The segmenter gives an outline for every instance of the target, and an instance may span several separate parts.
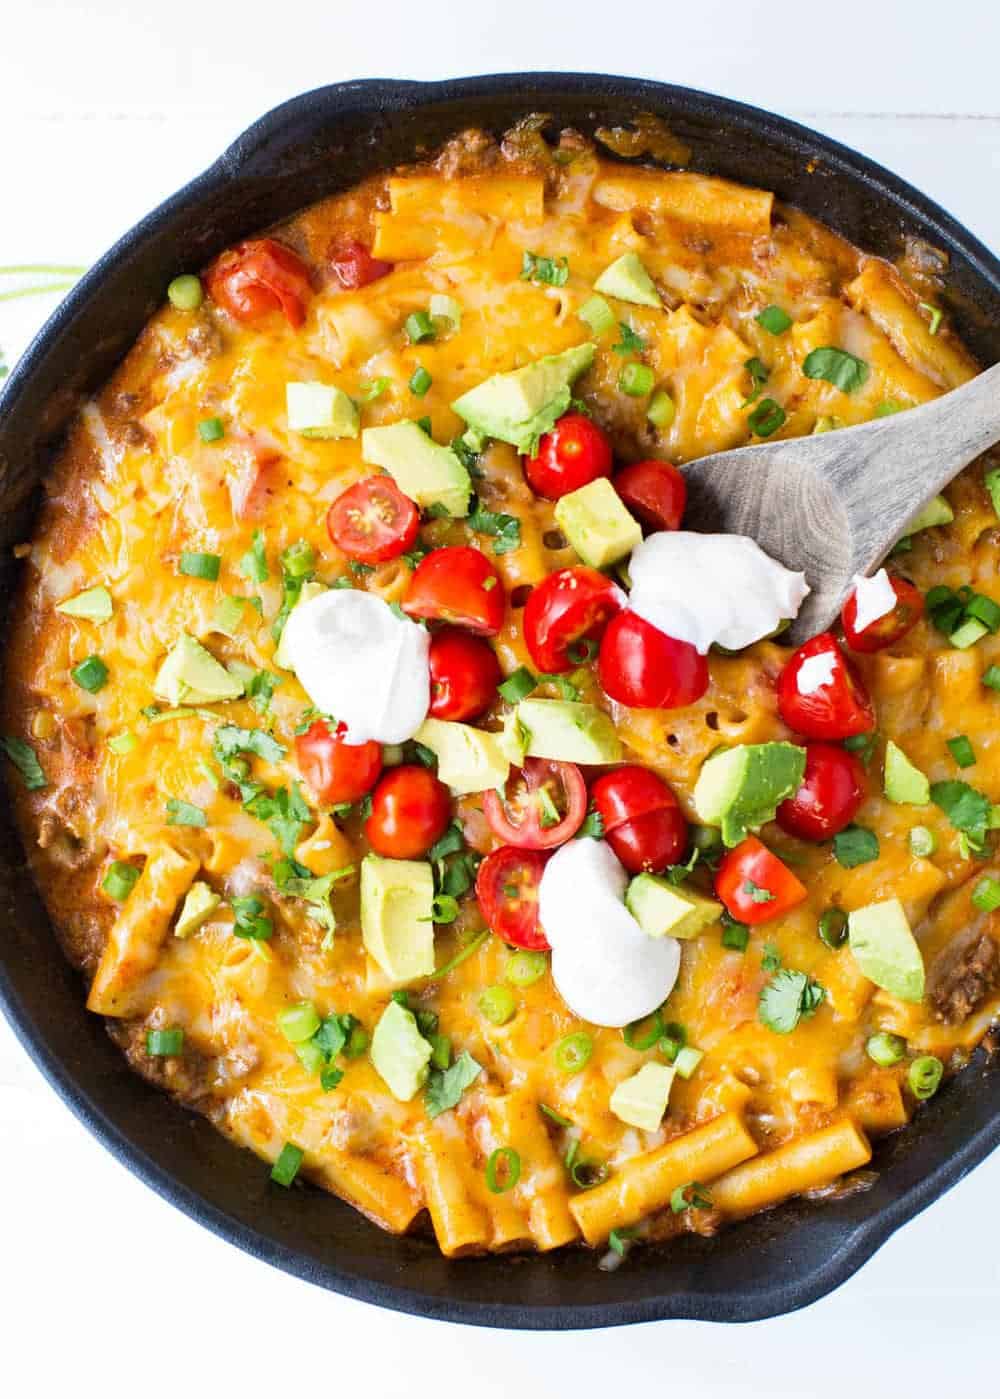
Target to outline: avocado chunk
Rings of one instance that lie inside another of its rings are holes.
[[[588,703],[545,699],[524,699],[517,706],[517,718],[527,735],[527,756],[582,764],[599,765],[621,762],[622,747],[612,721],[605,712]]]
[[[594,284],[595,290],[613,298],[635,304],[658,308],[662,305],[661,299],[646,268],[636,253],[630,251],[620,257],[603,271]]]
[[[731,847],[740,843],[751,830],[755,831],[774,818],[778,804],[795,793],[803,781],[806,757],[804,748],[785,742],[770,742],[757,745],[742,745],[713,754],[703,765],[694,788],[693,801],[699,817],[705,824],[720,827],[724,845]]]
[[[899,804],[926,805],[930,804],[930,785],[927,776],[908,760],[905,753],[890,739],[886,746],[884,768],[884,793],[889,800]]]
[[[398,1101],[408,1102],[420,1091],[428,1077],[428,1066],[432,1051],[430,1043],[420,1034],[413,1013],[395,1001],[390,1001],[376,1025],[372,1037],[370,1055],[373,1066]]]
[[[849,947],[863,975],[898,999],[914,1003],[922,1000],[925,987],[925,971],[921,950],[914,937],[900,899],[894,898],[868,905],[849,914],[848,921]]]
[[[416,421],[406,420],[389,425],[363,429],[361,436],[362,459],[389,472],[402,492],[424,510],[438,505],[453,517],[459,518],[468,515],[471,484],[469,472],[452,449],[437,443]]]
[[[609,1105],[611,1112],[626,1124],[651,1132],[658,1130],[666,1109],[675,1073],[674,1066],[649,1062],[643,1065],[635,1074],[619,1083],[610,1096]]]
[[[286,382],[286,409],[289,429],[309,438],[324,439],[356,438],[359,432],[360,418],[358,407],[346,392],[337,387],[317,382],[293,382]]]
[[[191,886],[186,895],[175,925],[174,932],[177,937],[186,938],[197,932],[221,903],[221,898],[204,882],[196,881]]]
[[[501,735],[483,731],[463,723],[426,719],[413,738],[434,752],[438,760],[438,778],[455,793],[460,795],[503,787],[507,780],[510,764],[501,746]]]
[[[907,537],[929,528],[947,524],[954,520],[954,511],[944,496],[939,494],[932,499],[910,522],[905,531]]]
[[[560,498],[554,508],[554,518],[584,563],[596,569],[607,568],[629,555],[642,539],[641,527],[627,509],[610,481],[603,476]]]
[[[110,619],[113,614],[113,602],[109,590],[102,586],[97,586],[81,592],[57,605],[55,610],[65,615],[88,620],[100,624]]]
[[[298,608],[311,601],[328,590],[325,585],[314,580],[309,580],[303,584],[297,600],[288,616]],[[287,670],[294,671],[287,649],[285,638],[288,634],[287,619],[273,657],[274,663],[280,668]]]
[[[677,888],[661,876],[644,873],[633,878],[628,886],[625,897],[626,906],[646,934],[652,937],[671,936],[682,940],[691,939],[721,918],[724,909],[721,904],[696,892]]]
[[[544,357],[513,371],[494,375],[453,402],[452,409],[482,438],[490,437],[510,443],[523,454],[531,454],[541,435],[550,430],[570,405],[571,386],[577,377],[592,365],[596,347],[592,342],[586,342],[559,354]]]
[[[244,692],[244,683],[226,670],[203,645],[184,632],[171,649],[161,665],[154,682],[154,694],[172,705],[198,705],[239,698]]]
[[[522,766],[527,753],[528,734],[518,717],[517,708],[511,710],[505,715],[502,730],[495,736],[501,751],[512,766]]]
[[[401,984],[431,974],[434,970],[434,936],[432,919],[434,892],[432,867],[428,862],[386,859],[369,853],[362,860],[360,882],[360,908],[363,943],[369,954],[391,981]]]

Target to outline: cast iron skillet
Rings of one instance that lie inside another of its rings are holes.
[[[596,1254],[579,1249],[541,1257],[446,1261],[428,1240],[390,1238],[333,1197],[310,1187],[287,1191],[269,1184],[265,1166],[129,1071],[96,1017],[86,1014],[81,982],[64,961],[24,864],[20,846],[5,812],[0,817],[0,893],[5,917],[0,949],[0,1001],[22,1042],[67,1104],[113,1154],[169,1201],[246,1251],[314,1283],[390,1308],[463,1323],[536,1329],[608,1326],[664,1318],[747,1321],[797,1309],[830,1291],[858,1269],[892,1232],[959,1180],[1000,1142],[1000,1114],[995,1099],[1000,1070],[981,1054],[919,1114],[915,1125],[879,1146],[874,1188],[834,1203],[793,1202],[706,1240],[688,1235],[661,1251],[637,1251],[613,1274],[598,1271]],[[644,111],[660,114],[692,150],[692,168],[774,190],[868,250],[894,257],[905,234],[917,234],[951,255],[950,306],[963,337],[986,365],[1000,358],[1000,261],[935,204],[862,156],[789,121],[715,96],[650,82],[594,75],[521,74],[424,84],[381,80],[334,85],[294,99],[252,125],[211,168],[125,235],[66,298],[11,375],[0,405],[0,557],[30,528],[40,478],[71,412],[110,373],[158,305],[171,276],[201,266],[220,249],[373,172],[424,155],[462,127],[480,125],[500,132],[525,112],[542,111],[587,133]],[[3,590],[8,599],[13,581],[7,564]]]

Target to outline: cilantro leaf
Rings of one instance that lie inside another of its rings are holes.
[[[319,877],[312,877],[307,870],[305,877],[294,875],[285,879],[283,884],[279,885],[283,894],[302,898],[309,906],[309,916],[325,930],[326,934],[323,943],[324,949],[332,944],[332,938],[336,928],[336,919],[331,902],[333,887],[339,880],[353,874],[356,866],[349,865]]]
[[[281,606],[271,628],[273,640],[279,641],[289,614],[298,601],[305,583],[315,577],[315,551],[305,540],[299,540],[281,553],[280,560],[283,592]]]
[[[465,845],[464,833],[459,821],[453,820],[445,832],[432,846],[428,852],[427,858],[431,863],[435,863],[450,854],[457,853],[463,849]]]
[[[835,347],[826,346],[815,349],[808,354],[802,366],[803,373],[807,378],[822,380],[831,384],[847,394],[863,386],[869,377],[870,369],[866,362],[843,350]]]
[[[232,897],[231,902],[235,916],[234,935],[245,939],[266,941],[270,939],[273,933],[273,921],[264,914],[265,905],[262,899],[256,895]]]
[[[875,832],[859,825],[851,824],[834,837],[833,852],[836,859],[841,866],[849,869],[876,860],[880,853],[879,839]]]
[[[264,714],[269,710],[275,689],[282,684],[282,679],[266,669],[256,673],[247,683],[245,692],[247,697],[259,713]]]
[[[985,842],[991,815],[991,804],[988,798],[967,783],[957,780],[950,780],[931,784],[930,791],[931,800],[944,814],[955,829],[966,835],[973,846],[982,846]]]
[[[769,942],[764,945],[761,961],[761,969],[766,973],[772,973],[781,969],[782,959],[780,951],[774,943]]]
[[[612,346],[612,352],[621,355],[637,354],[641,355],[646,350],[646,340],[638,334],[625,322],[619,322],[619,328],[621,335],[621,341]]]
[[[783,1034],[791,1033],[802,1019],[815,1013],[825,997],[825,989],[804,972],[789,969],[778,971],[762,989],[758,1002],[758,1017],[761,1023],[776,1033]]]
[[[463,1093],[482,1072],[482,1067],[467,1051],[463,1051],[451,1066],[444,1070],[432,1069],[428,1079],[425,1098],[425,1105],[428,1117],[434,1118],[457,1105]]]
[[[26,741],[10,736],[1,736],[0,747],[22,776],[25,786],[30,791],[39,790],[47,787],[47,781],[34,749]]]
[[[484,510],[477,500],[467,522],[474,531],[494,537],[493,554],[499,556],[519,548],[521,543],[520,521],[512,515]]]
[[[207,813],[201,808],[188,802],[174,798],[169,798],[166,803],[167,825],[200,828],[207,826]]]
[[[213,752],[221,764],[240,753],[248,753],[260,757],[269,763],[278,763],[285,755],[286,749],[262,729],[247,729],[232,725],[223,725],[216,729],[213,739]]]
[[[775,896],[773,892],[756,884],[753,880],[747,879],[744,883],[743,888],[743,892],[747,894],[755,904],[763,904],[774,900]]]
[[[743,401],[741,406],[745,407],[755,402],[759,397],[763,387],[769,377],[769,370],[758,357],[754,356],[745,361],[744,368],[750,373],[752,382],[751,392]]]
[[[238,566],[240,572],[253,582],[259,583],[267,580],[269,575],[263,531],[258,529],[253,532],[251,548],[241,559]]]
[[[283,852],[289,856],[293,855],[303,829],[311,821],[311,813],[301,794],[299,785],[296,781],[290,789],[282,787],[271,793],[260,791],[245,803],[245,810],[268,826]]]
[[[559,287],[564,286],[569,279],[569,265],[566,256],[555,259],[524,250],[522,261],[521,279]]]
[[[604,834],[604,823],[603,818],[595,805],[591,802],[586,816],[577,833],[580,836],[589,836],[600,840]]]

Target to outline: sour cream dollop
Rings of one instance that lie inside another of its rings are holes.
[[[425,719],[430,702],[429,635],[425,628],[396,614],[383,600],[362,591],[332,589],[294,608],[288,618],[282,640],[290,663],[315,708],[347,725],[346,741],[355,745],[371,740],[391,745],[410,740]]]
[[[737,651],[773,633],[783,620],[794,618],[810,590],[802,573],[792,572],[766,554],[752,538],[740,535],[675,531],[652,534],[633,551],[628,568],[632,583],[629,609],[669,636],[689,643],[705,655],[713,643]]]
[[[881,568],[871,578],[858,575],[853,578],[856,613],[854,621],[854,630],[860,632],[894,610],[898,600],[894,589],[885,569]]]
[[[680,944],[672,937],[653,938],[644,933],[623,902],[629,877],[608,843],[585,837],[571,841],[556,851],[546,865],[539,886],[539,919],[552,948],[551,970],[556,987],[571,1010],[593,1024],[619,1028],[651,1013],[660,1006],[675,985],[680,963]]]

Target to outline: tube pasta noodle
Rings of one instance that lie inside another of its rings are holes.
[[[641,209],[668,215],[681,221],[743,233],[759,234],[768,231],[774,198],[770,193],[751,189],[726,181],[683,172],[657,173],[638,170],[623,174],[606,175],[597,181],[593,193],[595,203],[617,211]]]
[[[471,1170],[460,1154],[449,1150],[448,1125],[430,1126],[422,1132],[418,1145],[420,1178],[428,1210],[441,1251],[451,1257],[479,1250],[486,1246],[491,1236],[490,1223],[487,1210],[477,1202],[471,1178]]]
[[[858,276],[845,289],[845,295],[857,309],[864,312],[885,334],[905,361],[915,370],[945,388],[955,388],[975,375],[977,366],[963,346],[952,337],[944,334],[930,334],[930,320],[922,317],[916,304],[917,298],[905,288],[897,273],[886,264],[874,258],[864,258]]]
[[[866,1164],[871,1159],[871,1147],[865,1135],[853,1121],[845,1119],[821,1130],[798,1138],[777,1149],[738,1166],[714,1182],[712,1189],[713,1204],[728,1215],[748,1214],[775,1204],[788,1197],[832,1183],[838,1176]]]
[[[520,1198],[526,1202],[530,1236],[539,1249],[548,1250],[570,1242],[578,1236],[578,1229],[569,1207],[565,1170],[549,1139],[534,1094],[521,1090],[490,1100],[489,1113],[497,1146],[507,1146],[517,1151],[522,1164],[518,1190]]]

